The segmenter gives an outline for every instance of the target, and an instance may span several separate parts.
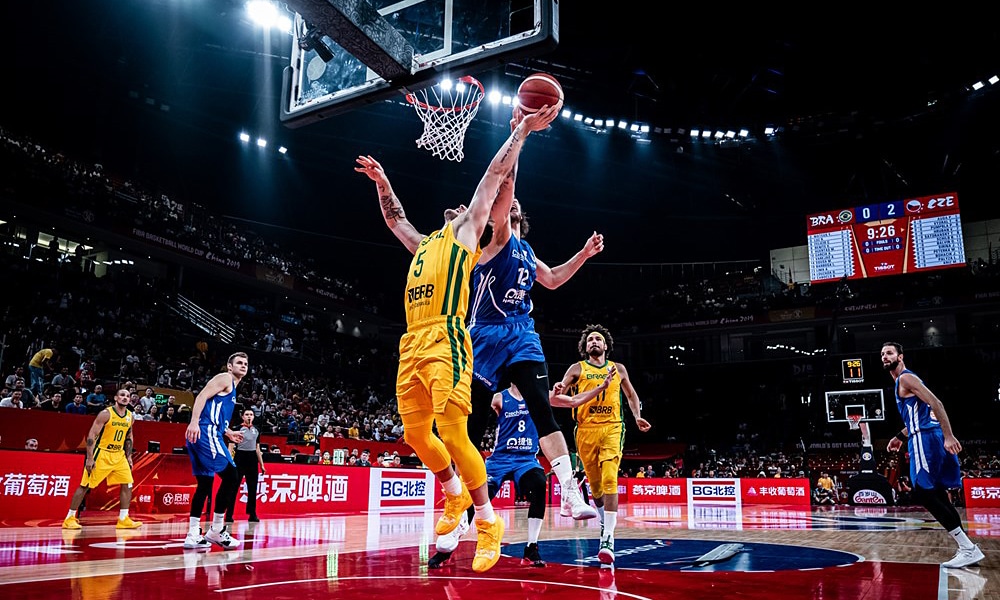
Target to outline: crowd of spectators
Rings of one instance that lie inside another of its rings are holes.
[[[232,349],[250,351],[252,369],[240,390],[239,403],[254,410],[259,429],[309,447],[321,463],[335,460],[316,451],[322,437],[392,442],[403,439],[392,387],[396,349],[381,342],[342,334],[320,310],[281,307],[267,291],[245,291],[238,298],[201,286],[194,299],[241,332],[233,347],[202,341],[189,324],[158,301],[176,291],[171,284],[127,270],[112,270],[99,279],[83,262],[63,262],[57,241],[43,258],[12,246],[0,254],[0,264],[8,275],[9,307],[0,316],[7,354],[0,406],[91,415],[102,409],[120,386],[130,388],[136,419],[185,423],[190,417],[189,407],[172,396],[157,398],[151,386],[198,393]],[[55,197],[110,221],[122,220],[235,261],[247,261],[324,286],[334,299],[377,314],[379,308],[355,283],[317,272],[313,260],[287,251],[251,231],[213,215],[195,202],[182,201],[152,185],[141,185],[106,173],[102,165],[86,165],[0,130],[0,144],[13,166],[5,191],[31,199]],[[949,270],[918,278],[867,281],[862,285],[804,286],[784,283],[772,273],[754,269],[705,274],[682,274],[630,302],[618,295],[609,314],[605,299],[581,293],[579,305],[545,315],[550,329],[577,332],[580,324],[600,320],[617,331],[631,332],[670,322],[752,314],[802,306],[838,306],[892,297],[904,308],[941,304],[941,294],[962,295],[981,288],[982,280],[1000,281],[995,263],[976,260],[966,269]],[[740,431],[732,450],[717,454],[692,445],[685,457],[656,464],[623,465],[622,475],[641,477],[818,477],[804,456],[767,446],[750,428]],[[41,348],[59,348],[41,389],[32,390],[25,371],[27,360]],[[963,463],[969,475],[984,476],[1000,472],[997,452],[967,453]],[[372,462],[369,457],[347,455],[344,464],[386,463],[385,455]],[[891,482],[902,495],[908,484],[901,475]],[[482,450],[492,449],[492,431],[480,443]]]

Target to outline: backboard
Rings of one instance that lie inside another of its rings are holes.
[[[456,78],[492,68],[522,57],[537,55],[554,48],[558,43],[558,0],[288,0],[288,7],[295,12],[291,59],[283,74],[281,120],[288,127],[298,127],[365,105],[433,85],[441,78]]]
[[[829,391],[825,393],[827,422],[832,423],[847,423],[849,415],[862,414],[862,422],[875,421],[883,421],[885,417],[884,394],[882,389],[869,389],[867,390],[853,390]]]

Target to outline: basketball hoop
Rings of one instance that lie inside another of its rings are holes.
[[[847,415],[847,420],[851,430],[856,430],[860,429],[860,423],[863,416],[859,414],[857,415]]]
[[[447,159],[461,162],[464,157],[463,148],[465,134],[469,124],[476,114],[481,101],[485,96],[484,87],[478,80],[470,76],[463,76],[451,87],[445,88],[440,84],[406,94],[406,99],[414,108],[424,125],[423,135],[415,141],[417,146],[428,150],[443,160]]]

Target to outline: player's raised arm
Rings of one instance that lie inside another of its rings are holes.
[[[497,152],[480,181],[466,212],[454,221],[455,234],[459,241],[470,248],[476,247],[489,219],[491,210],[500,190],[501,185],[515,167],[521,150],[528,135],[532,132],[546,129],[558,115],[562,107],[561,103],[555,106],[548,106],[532,114],[525,116]]]
[[[604,250],[604,236],[595,231],[588,239],[583,248],[565,263],[551,268],[542,261],[537,259],[536,279],[539,283],[549,289],[557,288],[569,280],[589,258]]]
[[[393,233],[410,252],[414,254],[420,242],[424,237],[407,219],[401,203],[395,194],[381,164],[372,157],[361,155],[355,161],[361,166],[355,167],[355,171],[367,175],[376,185],[380,207],[386,224]]]

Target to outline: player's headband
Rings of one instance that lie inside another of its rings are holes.
[[[587,335],[589,336],[596,336],[601,339],[600,340],[606,344],[606,341],[604,337],[600,332],[594,331]]]

